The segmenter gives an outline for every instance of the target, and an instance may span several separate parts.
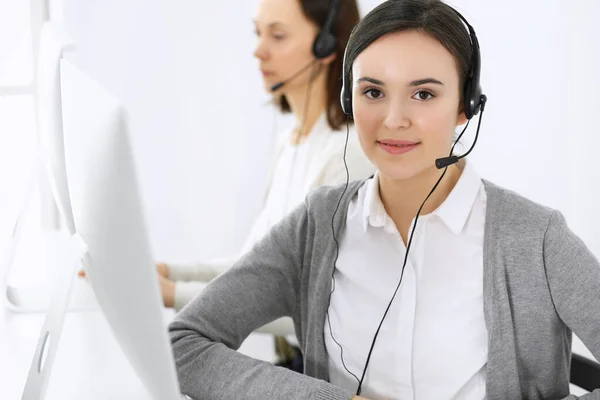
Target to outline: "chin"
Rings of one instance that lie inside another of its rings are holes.
[[[433,164],[430,169],[424,165],[418,165],[406,163],[381,163],[377,165],[380,175],[385,178],[391,180],[396,181],[400,181],[412,179],[435,167]]]

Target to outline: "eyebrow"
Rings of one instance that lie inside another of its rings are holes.
[[[431,83],[432,84],[442,85],[444,84],[440,81],[436,79],[432,78],[422,78],[424,79],[415,80],[411,82],[410,81],[410,86],[419,86],[425,84]],[[363,82],[368,82],[376,85],[385,86],[384,82],[380,81],[380,80],[369,77],[362,77],[357,80],[357,83]]]
[[[267,27],[270,28],[284,27],[285,25],[284,23],[277,21],[275,21],[268,24]],[[258,24],[258,21],[257,21],[253,19],[252,21],[255,26]]]

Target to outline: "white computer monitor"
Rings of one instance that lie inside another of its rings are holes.
[[[46,172],[56,205],[66,225],[68,232],[72,235],[75,231],[66,176],[64,152],[60,74],[60,61],[65,53],[73,50],[74,46],[72,41],[61,24],[53,21],[46,21],[42,27],[40,35],[40,50],[38,56],[37,81],[38,90],[37,97],[37,108],[40,143],[42,147]]]
[[[36,100],[37,122],[40,140],[40,148],[33,166],[30,181],[21,209],[16,217],[12,234],[5,249],[0,254],[0,288],[7,301],[6,305],[13,311],[32,312],[46,311],[53,287],[49,284],[16,289],[8,284],[8,277],[14,262],[17,248],[21,239],[21,229],[27,213],[31,208],[31,200],[36,189],[42,181],[47,180],[60,215],[66,226],[66,230],[72,235],[74,231],[74,226],[66,178],[63,141],[59,63],[64,54],[74,50],[74,44],[61,23],[47,20],[40,29],[37,74],[37,87]],[[88,309],[91,303],[89,297],[79,296],[83,298]]]
[[[98,302],[120,346],[148,391],[155,399],[166,400],[181,398],[171,346],[169,340],[157,275],[150,249],[128,134],[127,119],[120,101],[102,86],[68,61],[62,59],[62,103],[66,169],[71,203],[76,231],[81,239],[82,250],[86,250],[83,264]]]

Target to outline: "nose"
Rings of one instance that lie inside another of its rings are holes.
[[[410,127],[411,123],[408,113],[408,108],[406,104],[401,100],[397,99],[389,102],[387,112],[383,122],[383,124],[387,129],[392,130],[404,129]]]
[[[268,52],[266,46],[263,39],[258,38],[257,40],[257,44],[253,54],[255,57],[262,61],[265,61],[268,57]]]

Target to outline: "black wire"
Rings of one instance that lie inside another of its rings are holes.
[[[459,142],[469,125],[470,121],[469,119],[463,129],[463,130],[459,135],[453,145],[450,152],[450,157],[454,152],[455,145],[459,143]],[[464,155],[458,158],[462,158],[466,155]],[[469,152],[465,153],[468,154],[468,153]],[[478,132],[477,133],[478,135]],[[469,151],[470,153],[470,150]]]
[[[383,323],[389,311],[401,284],[410,249],[420,214],[425,204],[434,192],[447,172],[448,166],[446,166],[443,172],[419,208],[410,234],[402,267],[400,279],[390,300],[377,329],[370,348],[362,375],[360,379],[347,368],[343,356],[343,348],[333,335],[329,313],[329,305],[326,314],[331,337],[340,349],[341,362],[345,370],[357,380],[358,386],[356,393],[358,397],[361,392],[363,383],[377,338]],[[332,230],[333,236],[336,246],[336,252],[332,274],[332,289],[329,296],[329,303],[330,305],[332,295],[335,290],[335,276],[336,265],[339,254],[339,244],[335,232],[335,217],[349,184],[349,173],[346,158],[347,149],[349,134],[349,123],[347,118],[346,123],[347,130],[343,158],[344,164],[346,171],[346,183],[343,191],[339,199],[335,210],[332,217]],[[470,149],[463,155],[458,158],[460,159],[465,157],[472,151],[477,140],[481,123],[483,112],[482,108],[474,142]],[[450,152],[449,157],[453,154],[455,147],[469,126],[470,120],[469,120],[452,146]]]
[[[385,311],[374,336],[372,344],[370,348],[362,375],[359,384],[356,395],[360,395],[364,378],[368,367],[375,343],[381,328],[401,284],[413,237],[421,211],[426,202],[435,190],[446,173],[448,167],[445,167],[442,174],[424,201],[419,208],[409,239],[401,272],[400,278],[393,295]]]
[[[334,220],[344,195],[346,193],[349,183],[349,172],[346,160],[347,147],[349,136],[349,121],[346,119],[346,126],[347,130],[343,156],[344,165],[346,170],[346,181],[344,189],[339,199],[335,210],[332,217],[332,227],[333,237],[336,244],[336,252],[332,274],[332,289],[329,296],[329,303],[330,305],[332,295],[335,290],[335,265],[336,265],[339,253],[339,244],[335,234],[335,229]],[[359,382],[358,377],[348,369],[344,361],[343,354],[343,346],[337,341],[333,335],[329,313],[329,306],[326,313],[330,334],[333,340],[338,346],[341,352],[341,358],[342,364],[346,371],[351,375]]]
[[[467,152],[459,157],[459,159],[461,159],[465,157],[469,154],[470,154],[474,147],[478,139],[479,132],[482,120],[483,113],[483,109],[482,109],[478,122],[476,133],[473,144]],[[466,129],[467,125],[468,127],[468,122],[465,128],[457,140],[458,143],[458,141]]]
[[[360,395],[362,385],[374,346],[381,327],[386,316],[400,286],[402,279],[414,231],[416,227],[418,219],[418,215],[427,200],[431,195],[447,171],[447,166],[436,184],[427,197],[419,209],[408,244],[400,279],[393,296],[388,305],[374,337],[363,372],[361,379],[349,370],[345,363],[343,356],[343,346],[334,338],[329,313],[329,306],[326,314],[331,337],[340,349],[340,354],[342,365],[346,371],[356,379],[358,386],[356,395]],[[335,210],[332,217],[332,228],[333,236],[336,246],[336,253],[334,261],[334,267],[332,273],[332,289],[329,298],[330,305],[332,295],[335,290],[335,267],[339,254],[339,243],[335,234],[335,215],[336,215],[342,200],[347,190],[349,183],[349,173],[346,159],[347,147],[349,135],[349,123],[347,119],[346,124],[347,131],[343,157],[344,164],[346,171],[346,183],[343,191],[339,199]],[[465,131],[468,124],[467,125],[457,140],[457,142]],[[451,155],[456,143],[456,141],[450,152]]]
[[[448,166],[446,166],[442,174],[421,205],[417,213],[413,227],[410,234],[404,259],[399,282],[380,322],[372,342],[357,390],[356,395],[360,395],[362,388],[362,384],[364,380],[377,337],[380,331],[382,325],[389,311],[401,284],[411,245],[414,234],[421,211],[427,201],[434,192],[447,172]],[[451,148],[449,156],[452,156],[455,147],[469,126],[470,120],[469,120]],[[466,154],[468,154],[473,148],[478,136],[481,119],[481,114],[474,144]],[[466,155],[464,155],[458,158],[462,158]]]

